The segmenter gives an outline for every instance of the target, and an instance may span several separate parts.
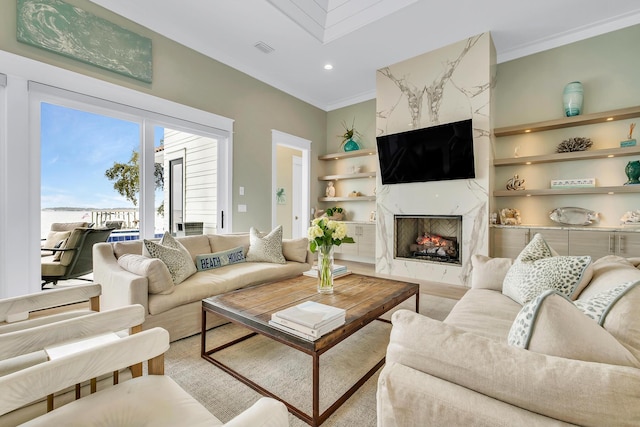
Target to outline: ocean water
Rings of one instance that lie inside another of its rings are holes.
[[[85,221],[91,223],[92,214],[90,210],[85,211],[71,210],[41,210],[41,238],[46,239],[52,223],[63,222],[78,222]]]
[[[84,221],[90,223],[92,222],[92,210],[55,210],[43,209],[41,212],[41,239],[46,239],[51,227],[51,223],[62,222],[80,222]],[[156,216],[155,221],[155,234],[161,234],[164,230],[164,218],[160,216]]]

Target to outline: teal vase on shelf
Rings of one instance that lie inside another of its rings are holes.
[[[583,87],[580,81],[574,81],[566,85],[563,92],[563,103],[565,115],[569,117],[580,115],[582,113],[583,103]]]
[[[630,161],[625,168],[625,172],[629,180],[624,184],[627,185],[640,184],[640,161]]]
[[[349,139],[344,143],[344,147],[343,148],[345,152],[354,151],[359,150],[360,148],[359,144],[354,140],[353,139]]]

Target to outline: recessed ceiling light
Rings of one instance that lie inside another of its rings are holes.
[[[325,70],[332,70],[333,68],[334,67],[330,64],[325,64],[324,67]]]

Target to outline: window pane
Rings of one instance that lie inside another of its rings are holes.
[[[139,166],[140,124],[48,103],[41,103],[41,237],[46,238],[53,222],[83,222],[94,223],[98,226],[104,225],[106,221],[114,221],[124,229],[138,229]]]

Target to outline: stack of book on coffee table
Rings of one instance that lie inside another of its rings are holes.
[[[333,277],[336,278],[341,277],[345,275],[351,274],[351,271],[347,270],[347,267],[343,265],[334,264],[333,269]],[[303,274],[310,277],[314,277],[314,278],[318,276],[318,268],[316,264],[309,270],[303,272]]]
[[[346,310],[312,301],[308,301],[274,313],[273,313],[269,322],[270,325],[286,332],[311,341],[315,341],[323,335],[343,325],[346,319]]]

